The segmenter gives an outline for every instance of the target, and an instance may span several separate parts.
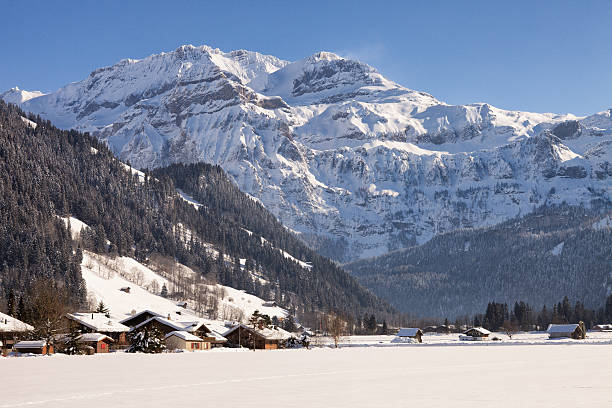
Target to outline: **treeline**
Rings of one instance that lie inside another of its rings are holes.
[[[612,260],[612,229],[599,222],[610,218],[610,204],[603,202],[594,202],[592,208],[565,206],[543,207],[528,215],[488,228],[462,230],[440,235],[422,245],[394,252],[375,258],[358,261],[345,266],[361,284],[388,301],[401,312],[434,318],[465,316],[480,313],[491,299],[512,305],[519,298],[533,305],[553,304],[564,296],[580,301],[587,308],[598,308],[612,286],[612,278],[609,273]]]
[[[73,246],[69,231],[60,217],[75,217],[92,227],[82,233],[81,247],[103,254],[129,256],[146,263],[155,254],[183,263],[209,278],[266,298],[273,298],[281,305],[302,314],[334,309],[352,315],[372,313],[382,317],[394,316],[395,312],[389,305],[361,287],[354,279],[333,263],[310,250],[281,225],[261,206],[239,191],[227,178],[219,167],[207,165],[177,165],[147,173],[143,177],[132,173],[92,136],[74,131],[61,131],[39,117],[29,116],[35,127],[24,122],[25,113],[13,106],[0,102],[0,204],[1,211],[0,240],[0,286],[5,295],[4,310],[10,293],[27,303],[28,294],[37,277],[49,277],[68,290],[75,305],[82,305],[86,297],[86,289],[80,274],[80,249]],[[177,186],[195,197],[203,206],[199,210],[176,195]],[[305,268],[283,254],[281,249],[311,264],[312,268]],[[247,258],[247,268],[240,268],[239,258]],[[212,256],[211,247],[220,250],[221,256]],[[259,274],[266,283],[252,277],[252,271]],[[262,235],[269,242],[263,244]]]

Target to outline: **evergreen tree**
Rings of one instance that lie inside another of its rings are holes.
[[[66,341],[65,346],[64,344],[63,350],[65,354],[74,355],[83,353],[83,348],[79,340],[79,339],[82,334],[76,325],[71,325],[71,329]]]
[[[161,296],[165,298],[169,297],[168,296],[168,290],[165,283],[162,286],[161,290],[160,295]]]
[[[100,301],[97,307],[96,312],[97,313],[102,313],[106,314],[109,313],[109,309],[107,308],[103,302],[104,301]]]
[[[287,331],[292,333],[296,331],[298,329],[297,328],[294,321],[293,316],[289,315],[284,319],[283,324],[283,329]]]
[[[131,353],[141,352],[142,353],[161,353],[165,348],[163,337],[159,331],[154,325],[149,329],[144,329],[134,333],[130,337],[130,342],[131,344],[127,351]]]

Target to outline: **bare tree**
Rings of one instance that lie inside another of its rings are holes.
[[[32,322],[36,330],[36,335],[47,343],[47,353],[51,352],[49,346],[53,346],[55,342],[55,335],[66,330],[65,316],[69,309],[70,301],[69,295],[66,289],[58,286],[56,282],[50,278],[39,278],[34,283],[31,294]]]
[[[329,335],[333,338],[335,347],[338,348],[339,341],[344,334],[346,330],[346,322],[340,318],[340,316],[336,314],[328,315],[327,323],[327,327]]]
[[[505,320],[502,326],[502,329],[509,338],[510,339],[512,339],[512,335],[517,331],[517,327],[515,323],[509,320]]]

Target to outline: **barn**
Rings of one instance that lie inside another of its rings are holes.
[[[227,331],[223,335],[231,345],[255,349],[275,349],[282,348],[284,344],[292,335],[288,332],[276,326],[260,328],[254,328],[241,324],[237,324]]]
[[[114,342],[112,338],[104,334],[98,333],[85,333],[80,336],[77,341],[84,346],[93,353],[109,353],[111,346]]]
[[[66,316],[69,322],[69,327],[77,329],[84,333],[95,333],[107,335],[113,339],[115,344],[119,346],[123,346],[127,345],[127,334],[130,328],[124,325],[110,317],[110,315],[103,313],[70,313]]]
[[[582,339],[586,339],[586,331],[583,323],[579,322],[578,324],[549,324],[547,331],[550,339],[563,338]]]
[[[54,350],[53,349],[53,345],[47,345],[47,342],[43,340],[37,341],[21,341],[15,344],[13,348],[15,352],[21,353],[44,354],[53,354]]]
[[[415,342],[422,343],[422,338],[423,332],[418,328],[401,328],[396,335],[396,336],[392,341],[393,343],[410,342]]]
[[[209,350],[211,347],[211,338],[201,338],[193,334],[186,331],[173,331],[165,335],[164,339],[165,339],[166,348],[170,350],[177,350],[194,351]]]
[[[459,338],[465,341],[481,341],[488,340],[488,338],[491,333],[490,331],[484,328],[480,327],[473,327],[464,332]]]

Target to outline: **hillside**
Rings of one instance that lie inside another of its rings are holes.
[[[0,277],[3,291],[12,289],[26,298],[33,278],[47,275],[63,285],[68,285],[76,303],[85,305],[87,293],[80,271],[83,250],[113,258],[127,257],[168,270],[176,263],[181,263],[209,282],[222,284],[270,299],[304,317],[318,311],[340,310],[350,314],[374,313],[381,317],[394,313],[388,305],[357,284],[355,280],[333,263],[310,250],[270,216],[263,207],[239,192],[218,167],[205,165],[161,169],[153,176],[133,169],[116,159],[112,152],[94,138],[76,131],[62,131],[40,117],[31,116],[27,119],[22,111],[0,101],[0,206],[3,210],[0,258],[5,263]],[[179,195],[172,179],[163,172],[179,177],[190,174],[207,182],[206,189],[210,196],[186,190]],[[74,248],[71,234],[60,217],[71,217],[87,225],[76,242],[79,248]],[[186,201],[185,194],[196,194],[200,204]],[[241,224],[247,215],[253,220]],[[263,237],[259,232],[272,235]]]
[[[609,110],[585,117],[503,110],[484,103],[450,105],[426,93],[413,90],[389,80],[367,64],[323,51],[293,62],[245,50],[226,52],[206,46],[183,46],[171,52],[162,53],[139,60],[125,59],[114,65],[94,70],[88,77],[49,94],[36,97],[16,89],[4,96],[61,127],[86,131],[108,144],[114,153],[137,168],[153,168],[174,163],[206,162],[220,165],[241,190],[260,200],[283,224],[297,232],[322,254],[343,262],[378,255],[400,248],[421,244],[441,233],[458,229],[491,226],[546,205],[569,204],[589,207],[592,202],[609,201],[612,170],[612,122]]]
[[[345,266],[362,284],[403,312],[440,318],[470,315],[482,312],[490,301],[513,303],[522,300],[538,307],[553,304],[566,295],[573,301],[582,301],[587,307],[598,308],[612,291],[612,219],[608,209],[602,208],[596,212],[574,207],[561,206],[542,208],[532,214],[505,222],[496,226],[482,229],[462,230],[440,235],[423,245],[393,252],[380,257],[358,261]]]

